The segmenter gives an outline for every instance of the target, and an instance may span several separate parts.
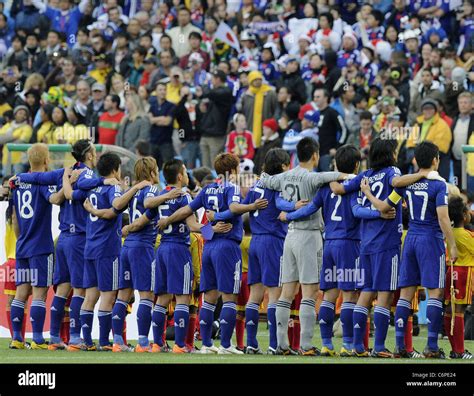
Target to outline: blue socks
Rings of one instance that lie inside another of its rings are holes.
[[[259,304],[250,302],[248,302],[246,306],[245,314],[247,337],[247,345],[254,348],[258,348],[257,333],[258,329],[259,315]]]
[[[149,341],[148,336],[151,324],[153,303],[151,300],[145,299],[141,299],[138,307],[137,314],[137,321],[139,340],[139,345],[143,347],[147,347],[149,345]]]
[[[202,306],[199,313],[200,327],[200,332],[202,340],[202,345],[208,347],[212,346],[212,324],[214,320],[214,312],[216,308],[216,305],[203,301]]]
[[[68,298],[55,295],[51,304],[50,313],[51,316],[50,321],[50,343],[57,344],[61,342],[60,336],[60,328],[62,321],[64,317],[64,309],[67,299]]]
[[[341,306],[340,318],[342,329],[343,347],[350,351],[353,347],[353,312],[355,307],[355,303],[347,302],[343,302]]]
[[[93,311],[83,310],[80,311],[80,315],[81,327],[83,336],[84,344],[88,346],[92,346],[93,345],[92,338],[91,333],[92,335],[92,329],[94,313]]]
[[[70,309],[70,344],[76,345],[81,343],[80,335],[81,327],[80,313],[81,309],[84,299],[82,296],[74,295],[71,300]]]
[[[25,302],[15,299],[11,302],[11,308],[10,312],[13,331],[13,340],[23,342],[22,331],[24,316]]]
[[[109,337],[112,326],[112,311],[103,311],[99,310],[98,314],[99,326],[99,346],[109,346],[110,342],[109,341]],[[123,327],[120,332],[122,333]]]
[[[407,300],[400,298],[397,303],[394,320],[395,324],[396,346],[400,349],[405,349],[405,331],[407,322],[411,312],[411,303]]]
[[[329,301],[324,300],[321,304],[318,316],[322,341],[322,346],[327,348],[331,350],[334,349],[332,342],[333,331],[333,327],[335,311],[335,304]]]
[[[374,347],[375,352],[382,352],[385,348],[385,341],[387,334],[388,329],[390,320],[390,309],[380,306],[375,306],[374,311],[375,340]]]
[[[154,343],[162,347],[163,345],[163,335],[166,317],[167,309],[166,307],[156,304],[153,310],[152,319],[152,323]]]
[[[236,320],[236,303],[232,302],[224,302],[222,308],[220,316],[221,341],[221,347],[228,348],[231,344],[231,340],[235,326]]]
[[[185,345],[185,337],[186,337],[189,320],[189,306],[184,304],[177,304],[175,310],[174,314],[175,330],[175,342],[179,347],[183,348]]]
[[[31,305],[30,314],[30,320],[32,325],[33,333],[33,341],[38,344],[43,344],[45,341],[43,335],[43,331],[46,312],[46,306],[45,301],[39,300],[33,300]]]
[[[269,347],[273,349],[277,349],[276,322],[276,303],[269,303],[267,309],[267,315],[269,334]]]
[[[364,340],[366,329],[367,319],[369,312],[367,308],[362,306],[356,305],[353,311],[353,339],[354,349],[359,353],[365,351]]]
[[[441,328],[443,317],[443,306],[442,301],[433,298],[429,298],[427,305],[427,310],[428,334],[427,346],[434,351],[438,351],[438,334]]]
[[[124,324],[127,312],[128,302],[118,299],[117,299],[114,305],[112,312],[112,329],[114,334],[113,339],[114,344],[124,345],[123,335],[122,337],[123,332]]]

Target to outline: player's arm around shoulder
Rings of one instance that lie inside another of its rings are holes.
[[[335,171],[336,172],[311,172],[309,175],[310,182],[313,188],[316,189],[325,184],[333,182],[342,181],[346,180],[349,176],[347,174]]]
[[[284,178],[285,172],[278,174],[274,175],[270,175],[264,172],[262,172],[262,173],[259,180],[265,189],[266,188],[267,188],[271,190],[281,191],[282,190],[282,186],[281,185]]]
[[[116,185],[115,188],[114,198],[112,204],[113,208],[119,211],[124,210],[130,201],[138,191],[148,186],[153,185],[149,181],[143,180],[130,188],[124,193],[122,193],[120,186]]]
[[[392,173],[390,176],[390,184],[395,188],[401,188],[406,187],[414,183],[415,183],[424,178],[427,178],[430,172],[430,171],[425,169],[421,169],[416,173],[412,174],[402,175],[400,171],[397,167],[392,167],[391,171]]]

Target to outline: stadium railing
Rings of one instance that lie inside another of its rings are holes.
[[[98,155],[103,153],[110,152],[116,153],[122,159],[122,178],[128,177],[130,181],[134,172],[134,165],[138,158],[136,154],[119,146],[102,144],[94,144]],[[26,152],[33,144],[23,144],[9,143],[6,145],[8,154],[6,165],[3,171],[4,175],[11,175],[18,172],[18,169],[14,169],[15,165],[23,166],[24,170],[26,170],[28,162],[26,156]],[[49,144],[48,147],[50,154],[50,169],[57,169],[66,166],[72,166],[75,162],[75,161],[71,154],[71,144]],[[24,154],[19,163],[13,164],[12,161],[12,153],[20,153]]]

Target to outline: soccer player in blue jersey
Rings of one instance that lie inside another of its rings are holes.
[[[113,352],[128,352],[133,350],[125,344],[122,335],[128,305],[135,289],[139,292],[140,298],[137,314],[137,321],[139,337],[139,343],[135,349],[136,352],[147,352],[151,351],[148,338],[151,322],[151,313],[153,304],[154,272],[154,245],[156,240],[157,232],[155,221],[149,223],[138,231],[129,233],[134,230],[130,225],[122,228],[122,235],[126,238],[122,248],[120,256],[119,291],[112,312],[112,327],[114,335]],[[134,169],[136,183],[147,181],[152,184],[136,192],[129,204],[130,223],[132,223],[146,213],[145,202],[148,197],[154,197],[159,172],[156,160],[152,157],[143,157],[136,161]],[[178,198],[181,194],[179,190],[173,190],[159,197],[161,203],[168,199]],[[101,218],[101,213],[95,213]]]
[[[327,183],[320,188],[309,205],[291,213],[282,212],[279,218],[283,221],[293,221],[307,217],[315,213],[321,208],[325,226],[325,237],[320,285],[320,289],[324,291],[324,296],[320,308],[318,316],[322,341],[321,356],[335,356],[336,352],[333,347],[332,338],[336,300],[342,290],[343,302],[341,308],[341,317],[343,344],[339,355],[345,357],[351,356],[353,345],[353,326],[352,322],[353,310],[357,301],[356,282],[359,276],[360,228],[360,218],[395,218],[395,210],[384,212],[374,211],[369,208],[362,208],[358,199],[358,191],[343,196],[334,194]],[[360,151],[354,146],[347,145],[341,147],[337,150],[335,158],[338,171],[349,174],[358,174],[361,157]]]
[[[375,343],[371,356],[381,358],[392,358],[392,353],[384,346],[390,319],[390,306],[394,291],[397,289],[398,270],[401,242],[401,235],[403,230],[402,221],[401,201],[395,207],[397,216],[392,220],[380,218],[361,220],[361,237],[360,258],[361,280],[357,285],[361,292],[354,310],[353,319],[353,355],[357,357],[366,357],[370,355],[365,349],[363,342],[369,310],[374,299],[378,298],[374,311]],[[428,175],[429,171],[423,170],[415,174],[402,176],[398,168],[394,166],[397,158],[398,146],[398,141],[379,137],[372,142],[369,153],[369,163],[371,168],[360,174],[355,178],[342,184],[336,183],[331,183],[331,188],[334,193],[341,194],[359,191],[362,179],[366,178],[371,189],[375,196],[382,200],[386,199],[392,192],[395,187],[403,187],[416,182]],[[370,207],[370,201],[365,196],[361,201],[362,207]]]
[[[46,312],[45,302],[48,288],[53,284],[53,255],[54,247],[51,229],[51,222],[52,204],[61,204],[64,199],[63,189],[56,193],[56,186],[48,186],[34,185],[17,180],[13,192],[13,202],[16,215],[15,226],[17,233],[16,256],[16,283],[17,287],[15,297],[11,304],[11,320],[13,328],[13,337],[11,348],[16,349],[24,349],[25,345],[22,336],[22,328],[25,304],[32,288],[32,300],[30,312],[30,318],[33,330],[33,341],[31,345],[31,349],[47,349],[48,347],[43,336],[43,330]],[[31,146],[28,151],[28,158],[32,172],[44,172],[48,169],[49,157],[48,147],[44,144],[39,143]]]
[[[83,171],[90,170],[96,166],[97,159],[95,147],[87,140],[79,140],[72,146],[72,154],[77,162],[72,166],[73,171],[69,182],[74,185],[74,189],[71,193],[74,197],[65,193],[65,199],[60,207],[59,225],[60,233],[56,244],[53,283],[56,287],[55,295],[50,308],[50,340],[48,350],[64,349],[65,345],[60,338],[60,328],[64,315],[64,308],[71,289],[73,287],[73,294],[70,307],[70,347],[80,344],[80,309],[86,292],[83,286],[84,252],[87,213],[83,207],[83,202],[87,195],[87,191],[77,189],[74,183]],[[42,185],[56,185],[58,189],[62,189],[64,169],[60,169],[48,172],[35,172],[18,174],[17,178],[22,182]],[[82,184],[83,188],[91,189],[104,184],[117,183],[115,179],[106,180],[95,177],[93,178],[85,178]]]
[[[152,184],[148,181],[142,181],[129,189],[126,193],[122,193],[120,186],[101,186],[89,191],[87,201],[92,205],[86,205],[86,209],[92,213],[87,216],[84,273],[84,286],[86,293],[80,316],[84,342],[79,348],[87,350],[95,350],[91,336],[94,308],[100,295],[99,317],[100,333],[98,350],[113,350],[108,341],[112,322],[111,313],[119,285],[119,258],[121,246],[121,232],[122,218],[120,214],[138,191]],[[97,168],[100,176],[120,180],[120,169],[121,161],[119,156],[113,153],[105,153],[100,158],[97,164]],[[67,179],[63,178],[64,191],[72,191],[71,185]],[[96,211],[103,210],[108,211],[108,216],[98,217]]]
[[[205,296],[200,313],[200,326],[203,343],[200,353],[207,354],[219,353],[224,354],[243,354],[231,342],[236,320],[236,299],[240,288],[241,266],[241,251],[239,245],[243,236],[243,228],[241,216],[233,216],[228,222],[233,226],[229,232],[216,234],[204,245],[200,287]],[[232,207],[237,208],[241,207],[244,211],[260,209],[266,207],[266,200],[261,200],[251,205],[241,205],[240,187],[236,183],[238,176],[240,163],[239,158],[232,154],[226,153],[217,156],[214,165],[216,172],[220,175],[218,181],[207,185],[190,204],[183,207],[167,218],[161,218],[158,223],[161,230],[165,230],[171,224],[189,217],[194,212],[202,208],[216,212],[225,212]],[[214,346],[211,339],[213,317],[220,292],[222,295],[223,305],[220,317],[221,341],[220,349]]]
[[[428,333],[427,345],[423,352],[424,358],[446,358],[443,350],[438,347],[438,336],[442,325],[446,264],[445,248],[443,234],[450,247],[450,259],[457,259],[457,250],[448,213],[448,193],[447,184],[441,180],[430,180],[423,178],[415,183],[408,185],[403,191],[395,190],[384,202],[374,197],[366,184],[362,190],[374,206],[381,210],[388,210],[399,202],[403,197],[407,203],[410,215],[408,232],[405,239],[400,266],[399,280],[400,294],[395,314],[396,338],[396,344],[394,356],[400,358],[409,358],[404,339],[405,329],[411,309],[411,303],[418,286],[422,286],[428,289],[427,315]],[[420,169],[428,172],[437,171],[439,164],[439,148],[434,144],[427,141],[419,144],[415,150],[415,157],[417,164]]]

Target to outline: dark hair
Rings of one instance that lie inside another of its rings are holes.
[[[143,156],[147,156],[150,155],[150,146],[148,142],[144,140],[138,140],[135,145],[135,150],[138,151],[139,154]]]
[[[212,170],[207,167],[204,166],[193,169],[192,172],[193,178],[197,180],[200,183],[202,183],[202,181],[205,177],[210,176],[212,176]]]
[[[184,165],[183,161],[182,161],[178,159],[174,159],[167,161],[163,166],[163,175],[167,184],[173,184],[177,182],[178,176],[179,174],[183,174],[184,170],[183,165]]]
[[[448,202],[448,211],[450,219],[454,224],[454,227],[462,227],[464,223],[464,216],[468,209],[467,208],[462,198],[457,196],[452,196]]]
[[[360,121],[365,120],[372,120],[372,114],[368,111],[363,111],[362,113],[361,111],[360,117],[359,115]]]
[[[86,139],[79,139],[72,147],[72,151],[71,153],[77,162],[84,162],[86,153],[91,149],[92,145],[90,141]]]
[[[191,14],[190,10],[184,5],[180,5],[178,8],[177,12],[178,10],[178,14],[179,12],[184,10],[185,11],[189,14]]]
[[[353,145],[347,145],[340,147],[336,152],[335,159],[336,161],[337,171],[349,174],[354,173],[357,163],[361,161],[361,154],[359,150]]]
[[[135,52],[142,56],[142,57],[146,57],[147,53],[147,50],[142,46],[137,46],[134,50],[133,52]]]
[[[120,167],[121,163],[121,159],[118,155],[114,153],[109,152],[101,155],[97,164],[97,169],[100,176],[104,177],[110,175],[114,171],[118,171]]]
[[[314,154],[319,152],[319,143],[311,137],[306,137],[298,142],[297,147],[297,157],[300,162],[305,162],[309,161]]]
[[[433,143],[429,141],[424,141],[418,145],[415,149],[415,158],[418,165],[421,169],[429,169],[431,166],[434,159],[439,157],[439,148]]]
[[[263,169],[266,173],[270,175],[275,175],[283,172],[283,168],[282,170],[282,165],[290,165],[290,157],[288,153],[284,150],[280,148],[274,148],[269,150],[266,155],[264,160]],[[258,169],[256,170],[259,172],[262,170]]]
[[[397,149],[398,145],[397,141],[393,139],[383,139],[378,137],[372,141],[369,152],[369,160],[370,168],[376,171],[391,166],[395,166],[396,162],[394,155]]]
[[[111,99],[111,101],[117,105],[117,108],[120,108],[120,101],[121,101],[119,96],[114,94],[110,94],[108,95]]]
[[[160,38],[159,41],[160,41],[164,38],[168,38],[171,42],[172,40],[171,35],[170,37],[167,33],[163,33]]]
[[[200,33],[195,31],[192,31],[190,34],[189,32],[188,39],[195,38],[200,39],[198,40],[202,41],[202,37]]]
[[[322,91],[323,95],[328,101],[329,103],[330,95],[329,91],[325,88],[318,88],[314,91],[320,90],[318,91]]]
[[[381,26],[384,20],[384,16],[382,12],[378,10],[372,9],[372,11],[370,13],[377,21],[380,27],[380,24]]]

